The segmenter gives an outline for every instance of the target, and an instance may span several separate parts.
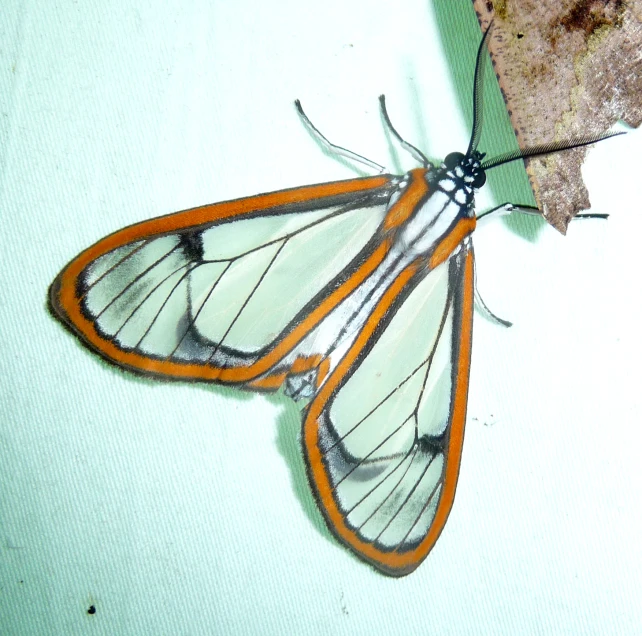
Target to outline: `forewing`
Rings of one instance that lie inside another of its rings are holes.
[[[394,187],[394,177],[382,176],[306,187],[206,206],[141,223],[112,234],[79,255],[60,274],[49,289],[52,309],[95,351],[123,367],[164,376],[244,383],[270,371],[296,344],[292,329],[301,324],[351,263],[356,263],[384,217],[387,202]]]
[[[452,505],[459,468],[465,420],[470,356],[473,301],[473,249],[468,239],[453,256],[425,276],[420,267],[408,268],[390,288],[373,314],[381,316],[379,324],[369,323],[311,403],[304,424],[303,437],[310,480],[329,527],[338,539],[380,570],[396,577],[412,572],[430,551],[441,531]]]

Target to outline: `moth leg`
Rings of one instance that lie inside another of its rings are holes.
[[[415,146],[403,138],[394,127],[392,124],[388,114],[385,102],[385,95],[381,94],[379,98],[381,113],[385,124],[392,135],[396,138],[403,148],[407,151],[420,163],[426,168],[430,169],[433,166],[426,156]]]
[[[314,126],[303,110],[300,102],[297,98],[294,103],[301,118],[306,126],[321,145],[326,147],[326,149],[335,154],[357,162],[362,164],[381,173],[385,172],[386,168],[379,164],[347,149],[332,143]]]
[[[526,214],[543,216],[541,211],[535,206],[515,204],[509,202],[505,202],[476,216],[478,221],[481,219],[493,214],[500,216],[504,216],[516,211],[520,211]]]
[[[543,217],[542,211],[535,206],[506,202],[480,214],[477,218],[478,220],[491,214],[506,215],[516,211],[521,213]],[[475,302],[487,317],[501,325],[508,327],[512,326],[512,322],[505,320],[493,313],[484,301],[478,289],[477,280],[477,270],[475,267],[474,288],[474,292]],[[572,219],[586,219],[595,218],[604,219],[608,218],[608,214],[586,213],[588,214],[578,214]]]
[[[476,304],[489,319],[505,327],[511,327],[513,323],[498,316],[493,312],[489,308],[484,301],[478,289],[477,278],[477,269],[475,266],[474,271],[474,277],[473,281],[474,287],[474,298]]]
[[[506,215],[516,211],[525,214],[544,218],[543,212],[535,206],[523,204],[515,204],[508,202],[502,204],[488,210],[477,216],[477,220],[485,217],[491,214],[502,215]],[[599,219],[607,219],[609,215],[607,214],[593,213],[585,213],[574,216],[571,220],[578,219],[596,218]]]

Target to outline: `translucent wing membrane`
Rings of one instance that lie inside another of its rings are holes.
[[[381,97],[383,119],[396,139],[425,165],[402,176],[386,175],[297,188],[198,208],[136,224],[106,237],[76,257],[55,279],[49,294],[51,308],[86,345],[118,366],[150,375],[224,383],[257,390],[282,390],[293,399],[310,399],[303,416],[302,440],[309,480],[329,528],[341,542],[382,572],[396,577],[411,573],[425,558],[440,535],[453,504],[464,435],[471,349],[474,268],[471,235],[475,227],[474,194],[485,182],[485,171],[513,160],[592,143],[597,138],[583,138],[570,145],[555,143],[486,160],[476,147],[481,133],[482,77],[486,32],[478,53],[475,73],[473,129],[466,154],[450,153],[439,168],[431,165],[421,152],[400,137],[391,124]],[[305,122],[327,148],[371,166],[379,166],[327,141],[296,105]]]
[[[382,220],[394,181],[391,177],[375,177],[306,188],[319,194],[303,205],[301,189],[253,197],[253,206],[245,210],[244,200],[212,205],[132,226],[102,240],[69,264],[52,285],[50,297],[54,310],[94,349],[116,363],[136,370],[170,376],[245,383],[276,368],[303,336],[295,337],[292,332],[323,303],[344,277],[359,267]]]
[[[459,465],[466,406],[472,312],[473,266],[467,219],[455,215],[446,234],[414,213],[432,196],[424,168],[403,177],[380,176],[292,190],[198,208],[125,228],[84,251],[61,272],[49,291],[52,308],[91,348],[122,367],[167,377],[209,380],[262,390],[284,389],[294,399],[311,398],[302,426],[310,480],[331,530],[360,556],[384,572],[398,576],[412,571],[425,557],[439,535],[452,504]],[[445,196],[429,204],[442,219]]]
[[[310,477],[327,520],[337,537],[362,557],[386,573],[399,576],[413,571],[427,554],[441,532],[453,500],[463,439],[470,351],[473,298],[472,248],[468,240],[456,254],[426,275],[420,268],[406,270],[407,279],[392,285],[377,307],[386,316],[372,332],[365,328],[351,348],[311,404],[304,426],[305,447],[309,462]]]
[[[251,228],[242,227],[246,221],[163,237],[138,244],[123,257],[118,250],[102,257],[84,271],[79,280],[84,313],[94,318],[98,329],[123,349],[165,359],[208,361],[225,358],[224,351],[234,350],[239,358],[252,359],[279,335],[310,299],[310,279],[313,274],[322,287],[347,266],[373,234],[381,220],[381,215],[362,209],[348,211],[339,207],[307,214],[275,216],[253,220]],[[241,253],[227,254],[226,245],[246,242],[249,233],[257,244],[253,247],[241,245]],[[362,234],[356,231],[364,225],[367,230]],[[106,270],[99,277],[93,270]],[[353,237],[346,245],[345,236]]]

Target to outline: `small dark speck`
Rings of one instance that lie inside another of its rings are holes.
[[[343,592],[341,594],[340,602],[341,606],[341,610],[344,615],[346,616],[350,615],[346,605]]]
[[[516,37],[518,38],[516,39],[522,39],[524,37],[524,33],[520,32],[518,32]]]
[[[92,615],[96,613],[96,609],[94,605],[91,605],[87,610],[87,614],[88,614]]]

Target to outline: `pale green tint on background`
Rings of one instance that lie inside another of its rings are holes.
[[[191,2],[142,0],[30,2],[5,0],[0,7],[0,217],[2,221],[0,319],[2,327],[0,421],[0,633],[9,635],[248,634],[638,634],[642,623],[642,481],[640,477],[640,294],[639,262],[642,138],[638,132],[602,143],[591,152],[584,172],[595,211],[612,214],[608,221],[575,222],[565,238],[538,220],[488,220],[475,234],[479,288],[488,306],[516,324],[508,330],[476,315],[467,431],[458,492],[450,519],[432,554],[414,574],[401,580],[385,579],[332,540],[308,490],[298,443],[299,407],[285,398],[259,396],[204,385],[152,382],[122,372],[91,355],[46,312],[47,287],[66,262],[97,239],[130,223],[196,205],[288,187],[351,177],[362,172],[323,153],[299,121],[292,102],[298,96],[311,119],[330,139],[397,171],[413,167],[412,158],[388,143],[378,111],[378,95],[385,92],[391,118],[401,133],[435,158],[467,147],[473,62],[480,35],[468,0],[387,2],[370,1]],[[497,174],[479,200],[480,210],[506,198],[523,202],[525,177],[519,165]],[[501,100],[487,91],[491,106],[482,149],[506,150],[511,128],[500,128]]]

